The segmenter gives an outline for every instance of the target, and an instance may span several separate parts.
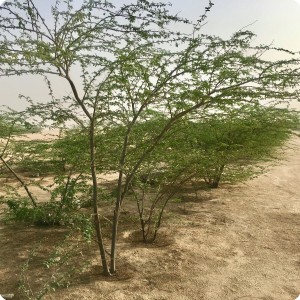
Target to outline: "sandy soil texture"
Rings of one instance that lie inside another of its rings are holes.
[[[119,241],[119,267],[126,271],[124,276],[107,280],[101,276],[95,266],[78,280],[73,282],[68,289],[59,289],[53,294],[49,294],[45,299],[58,299],[153,300],[189,300],[193,299],[214,300],[260,299],[265,300],[294,300],[300,293],[300,138],[294,138],[290,143],[283,159],[266,173],[252,180],[233,186],[223,186],[219,189],[207,192],[196,199],[191,197],[181,203],[170,203],[168,210],[168,219],[165,223],[157,243],[153,245],[144,245],[140,243],[132,243],[130,239],[130,229],[121,229]],[[50,245],[61,233],[61,229],[46,229],[0,224],[0,293],[16,293],[20,267],[25,260],[26,252],[38,238],[47,238]],[[35,268],[36,275],[44,273],[41,269]]]

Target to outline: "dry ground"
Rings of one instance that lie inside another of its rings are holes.
[[[138,300],[189,300],[193,299],[214,300],[256,299],[271,300],[294,300],[300,293],[300,142],[300,138],[294,138],[291,144],[298,147],[286,150],[285,157],[278,165],[270,168],[269,172],[245,183],[233,186],[224,186],[219,189],[208,192],[197,200],[191,197],[182,203],[169,203],[168,219],[156,244],[146,246],[140,243],[133,243],[129,233],[134,229],[134,224],[129,228],[122,227],[119,240],[119,269],[124,270],[115,278],[107,280],[101,276],[95,260],[82,276],[76,276],[76,271],[68,289],[59,289],[53,294],[49,294],[45,299],[71,299]],[[43,241],[42,252],[37,252],[37,259],[46,256],[50,248],[65,234],[62,228],[38,228],[0,223],[0,293],[16,293],[15,299],[25,299],[20,297],[17,290],[21,267],[26,260],[28,253],[39,241]],[[33,263],[30,280],[33,287],[38,286],[38,281],[47,276],[46,272],[37,263]],[[82,249],[82,256],[76,258],[76,262],[89,257],[96,257],[93,247]]]

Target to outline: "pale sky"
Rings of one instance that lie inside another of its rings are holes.
[[[247,28],[257,34],[256,43],[258,44],[262,43],[267,44],[273,43],[274,46],[280,47],[295,51],[300,51],[300,0],[213,0],[214,5],[206,20],[207,24],[203,27],[203,32],[214,35],[224,37],[228,37],[234,32],[250,24],[255,23]],[[19,110],[24,109],[25,103],[18,98],[19,93],[29,96],[38,101],[46,97],[48,93],[42,79],[37,80],[30,76],[22,77],[18,77],[4,78],[0,77],[0,88],[1,92],[0,99],[0,105],[8,105],[14,109]],[[202,14],[208,1],[204,0],[167,0],[173,4],[172,11],[177,12],[188,18],[195,19]],[[62,84],[61,79],[58,79],[56,84],[57,90],[56,96],[65,94],[69,89]],[[42,6],[49,1],[44,0],[34,0]],[[295,106],[300,108],[300,104]],[[0,0],[0,4],[4,2]]]

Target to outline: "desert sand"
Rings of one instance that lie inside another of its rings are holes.
[[[119,249],[119,267],[126,271],[126,275],[110,279],[102,277],[96,263],[90,272],[71,284],[68,289],[59,289],[54,293],[46,295],[45,299],[118,300],[201,300],[249,300],[253,299],[272,300],[294,300],[300,293],[300,138],[295,137],[287,144],[281,161],[270,167],[267,173],[260,175],[256,178],[236,185],[223,185],[218,189],[203,193],[199,192],[198,200],[191,196],[179,203],[171,202],[157,243],[153,245],[145,245],[141,243],[132,243],[129,238],[132,229],[121,229],[118,245]],[[59,233],[60,229],[39,229],[17,225],[10,225],[0,222],[0,293],[15,293],[15,299],[20,299],[17,290],[20,267],[25,260],[27,252],[38,238],[48,238],[49,246]],[[34,268],[36,274],[40,274],[41,270]]]

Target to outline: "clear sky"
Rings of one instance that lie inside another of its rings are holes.
[[[280,47],[296,51],[300,51],[300,0],[213,0],[214,5],[206,20],[206,24],[203,29],[204,33],[220,36],[225,38],[230,36],[234,32],[250,24],[249,29],[257,34],[256,43],[273,44]],[[25,105],[22,101],[18,99],[18,95],[22,94],[30,96],[35,100],[39,100],[47,96],[47,91],[44,87],[43,79],[37,80],[30,76],[25,77],[5,78],[0,78],[0,105],[8,105],[14,109],[22,109]],[[194,19],[204,12],[204,8],[209,1],[203,0],[167,0],[173,4],[172,10],[181,14],[186,17]],[[63,95],[69,89],[62,84],[60,84],[60,78],[56,85],[58,89],[56,96]],[[50,2],[44,0],[35,0],[40,6]],[[295,106],[300,108],[300,104]],[[115,0],[111,2],[116,2],[119,0]],[[0,0],[0,4],[4,2]]]

